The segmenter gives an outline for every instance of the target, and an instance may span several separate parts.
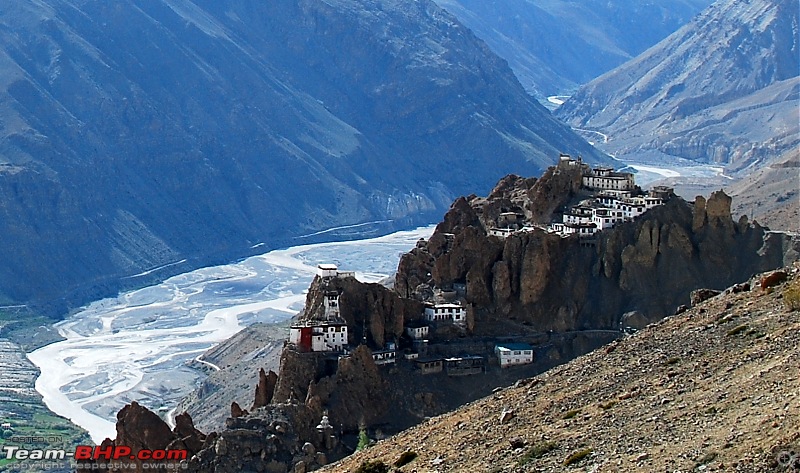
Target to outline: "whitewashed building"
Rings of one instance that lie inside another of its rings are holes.
[[[597,197],[597,200],[600,204],[608,208],[621,211],[624,219],[632,220],[641,215],[648,209],[645,203],[645,199],[641,197],[621,197],[604,193]]]
[[[337,265],[333,264],[326,263],[322,263],[317,265],[317,275],[321,278],[336,278],[355,277],[355,272],[351,271],[340,271]]]
[[[405,326],[405,332],[411,339],[417,340],[426,339],[429,335],[429,325],[422,323],[410,323]]]
[[[555,223],[551,225],[552,231],[560,234],[565,237],[575,234],[582,238],[587,238],[593,236],[598,230],[597,226],[593,223]]]
[[[610,168],[599,167],[591,170],[591,172],[583,176],[582,181],[583,186],[590,189],[597,190],[629,191],[635,189],[634,177],[632,173],[617,172]]]
[[[578,205],[573,207],[563,214],[563,223],[568,224],[584,224],[592,222],[593,210],[590,206],[584,205]]]
[[[451,321],[462,326],[466,324],[466,308],[459,304],[449,303],[445,303],[443,304],[429,304],[424,310],[425,319],[429,321]]]
[[[324,321],[312,320],[295,324],[290,327],[290,333],[289,342],[295,345],[302,351],[325,352],[342,352],[348,343],[348,329],[346,324],[342,321]]]
[[[322,278],[335,278],[338,273],[338,269],[337,265],[333,264],[326,264],[322,263],[317,265],[317,275]]]
[[[506,367],[532,363],[534,359],[533,349],[531,345],[523,343],[503,343],[495,345],[495,353],[499,361],[500,367]]]
[[[654,196],[649,196],[649,195],[644,198],[645,207],[648,209],[661,205],[664,203],[664,199],[660,197]]]
[[[397,353],[396,349],[393,347],[389,348],[375,351],[372,352],[372,357],[376,365],[381,365],[392,364],[396,363]]]
[[[340,293],[337,291],[326,291],[323,295],[324,313],[325,319],[328,320],[339,319],[340,317],[339,303]]]
[[[611,168],[600,167],[592,169],[579,161],[574,161],[567,155],[561,154],[558,166],[583,165],[582,185],[596,192],[594,198],[586,200],[564,211],[561,222],[553,222],[546,228],[550,232],[558,233],[563,237],[578,235],[584,238],[581,243],[591,244],[593,236],[600,231],[614,227],[618,223],[634,220],[650,209],[663,204],[674,195],[674,190],[666,186],[656,186],[645,195],[633,196],[636,189],[633,173],[618,172]]]
[[[598,229],[602,230],[604,229],[611,228],[616,224],[625,220],[623,211],[618,209],[601,207],[593,210],[592,223],[594,223]]]
[[[290,333],[289,342],[295,345],[302,351],[325,352],[342,352],[348,343],[348,328],[345,321],[340,317],[339,304],[340,292],[332,291],[326,291],[323,295],[324,320],[312,319],[299,322],[290,326]]]
[[[516,231],[510,228],[490,228],[488,232],[490,236],[493,236],[501,238],[506,238],[511,235]]]

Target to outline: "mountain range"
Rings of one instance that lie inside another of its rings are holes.
[[[506,60],[528,92],[540,98],[568,94],[587,82],[635,57],[681,27],[704,8],[711,4],[711,0],[648,1],[622,0],[613,1],[591,0],[578,1],[570,0],[436,0],[437,4],[449,11],[487,43],[492,50]]]
[[[735,211],[754,217],[776,229],[800,231],[800,33],[800,6],[793,0],[754,0],[745,2],[727,0],[714,3],[688,24],[636,58],[585,85],[557,111],[557,115],[575,128],[598,132],[606,138],[597,146],[621,159],[663,165],[690,167],[698,163],[717,167],[725,172],[703,183],[690,177],[669,178],[664,184],[679,187],[686,193],[703,193],[724,187],[735,199]]]
[[[456,19],[429,0],[294,0],[223,2],[208,0],[128,0],[116,1],[48,0],[40,2],[9,2],[0,6],[0,255],[0,304],[26,303],[57,314],[91,299],[204,264],[227,261],[263,248],[310,241],[294,238],[332,227],[378,222],[383,230],[434,219],[458,195],[487,189],[506,172],[535,173],[552,163],[561,151],[602,163],[605,157],[548,114],[522,87],[508,66]]]
[[[800,140],[800,126],[798,122],[798,99],[800,92],[800,38],[798,31],[800,15],[798,3],[791,0],[755,0],[746,2],[725,0],[712,5],[688,24],[635,59],[585,85],[557,111],[557,115],[575,127],[600,131],[609,137],[603,148],[619,157],[632,156],[677,157],[725,166],[728,172],[750,171],[796,151]]]

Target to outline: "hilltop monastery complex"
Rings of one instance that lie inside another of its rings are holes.
[[[496,227],[489,229],[489,234],[503,238],[520,231],[529,231],[536,227],[567,237],[576,234],[580,237],[588,239],[595,236],[597,232],[610,228],[621,222],[633,220],[651,208],[661,205],[674,195],[673,189],[665,186],[656,186],[648,192],[643,192],[635,185],[634,174],[625,172],[618,172],[606,167],[591,168],[580,160],[573,160],[567,155],[561,154],[557,168],[579,167],[583,170],[582,187],[593,193],[592,197],[564,210],[561,221],[553,222],[546,226],[526,224],[522,224],[523,216],[512,212],[501,214]]]
[[[588,197],[577,204],[563,209],[560,220],[545,225],[526,222],[523,214],[512,212],[501,213],[494,226],[486,231],[491,237],[506,238],[516,233],[532,231],[536,229],[558,234],[565,238],[577,236],[583,244],[593,244],[593,238],[597,233],[610,228],[619,223],[635,219],[650,209],[663,204],[674,195],[672,188],[658,186],[645,193],[635,183],[633,174],[602,167],[591,168],[580,160],[573,160],[567,155],[561,155],[556,170],[578,167],[582,173],[581,186]],[[498,340],[492,345],[493,349],[479,353],[462,353],[452,356],[432,355],[442,350],[429,350],[429,346],[441,348],[435,335],[436,329],[447,326],[463,331],[467,328],[467,309],[457,298],[441,299],[427,303],[419,318],[406,321],[401,340],[387,342],[385,346],[371,351],[376,365],[396,364],[399,359],[407,360],[420,375],[443,373],[449,376],[461,376],[485,373],[489,361],[502,368],[533,363],[536,357],[531,344]],[[334,264],[319,264],[317,273],[323,292],[323,317],[295,322],[290,328],[289,342],[298,352],[328,354],[333,360],[348,356],[352,348],[348,341],[348,327],[339,310],[340,289],[333,289],[331,282],[338,278],[356,277],[353,272],[340,271]],[[424,245],[426,241],[420,240],[417,245]]]

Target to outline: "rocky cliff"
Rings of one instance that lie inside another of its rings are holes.
[[[564,331],[591,328],[620,328],[625,313],[640,319],[639,325],[672,314],[678,305],[689,304],[689,291],[700,287],[723,288],[754,273],[782,265],[797,255],[797,242],[782,234],[771,234],[764,228],[743,218],[734,221],[731,214],[731,198],[719,191],[707,199],[699,197],[691,204],[675,196],[665,205],[650,210],[637,219],[600,232],[594,245],[581,245],[577,237],[565,238],[538,228],[513,234],[504,239],[487,235],[487,229],[495,224],[493,208],[537,210],[536,221],[547,220],[556,208],[576,192],[575,180],[552,168],[535,183],[517,178],[505,178],[489,199],[473,197],[457,199],[426,245],[420,245],[401,258],[395,284],[396,290],[406,297],[416,297],[427,287],[450,288],[463,286],[465,300],[476,309],[475,333],[491,330],[495,323],[509,319],[544,330]],[[510,192],[523,196],[515,203],[507,197]]]
[[[196,429],[190,416],[184,413],[175,417],[176,427],[172,429],[154,413],[134,401],[123,408],[117,415],[116,438],[103,441],[99,447],[110,453],[118,447],[127,448],[129,454],[113,461],[110,454],[106,461],[78,461],[82,466],[77,472],[83,469],[114,472],[137,471],[148,468],[173,470],[181,467],[181,462],[188,463],[188,459],[213,443],[216,435],[207,436]],[[186,458],[157,461],[139,459],[139,453],[143,450],[177,450],[185,451]]]
[[[360,229],[386,230],[436,218],[457,195],[488,187],[507,172],[535,173],[544,168],[558,151],[571,151],[590,159],[602,156],[552,117],[524,91],[509,68],[466,28],[430,1],[368,0],[300,0],[221,2],[206,0],[100,1],[48,0],[0,5],[0,260],[0,301],[28,303],[57,314],[92,299],[202,265],[222,263],[263,248],[311,241],[293,239],[326,228],[380,221]]]
[[[324,471],[353,471],[367,461],[392,465],[405,454],[405,465],[398,463],[399,472],[430,467],[445,471],[489,470],[513,471],[531,464],[551,471],[574,464],[629,471],[703,467],[745,472],[788,471],[798,446],[795,360],[797,356],[798,312],[800,305],[800,272],[796,266],[750,278],[719,293],[707,290],[691,309],[535,378],[526,379],[444,416],[436,417],[325,469]],[[179,427],[171,431],[158,417],[133,403],[118,415],[118,445],[179,448],[192,452],[191,460],[172,466],[195,471],[243,471],[298,472],[326,464],[339,441],[322,434],[331,430],[307,415],[315,402],[314,396],[305,403],[294,401],[259,410],[255,415],[232,414],[224,433],[205,436],[196,432],[187,416],[178,416]],[[366,372],[375,372],[364,355],[357,355]],[[303,431],[312,441],[302,441]],[[349,365],[343,369],[353,375]]]
[[[422,302],[400,296],[394,291],[380,284],[372,283],[362,283],[353,277],[335,278],[326,280],[316,277],[310,286],[303,312],[299,316],[300,320],[324,319],[323,294],[327,291],[340,293],[340,313],[350,329],[348,333],[350,343],[356,345],[364,341],[374,347],[383,347],[386,341],[396,341],[404,331],[404,322],[421,318],[423,310]]]

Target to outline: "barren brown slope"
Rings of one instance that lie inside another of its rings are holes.
[[[800,268],[791,269],[790,281],[765,292],[759,288],[747,292],[723,294],[616,343],[446,415],[441,415],[326,468],[322,471],[355,471],[366,461],[381,461],[390,466],[388,471],[445,472],[589,471],[606,472],[720,470],[750,472],[793,471],[779,463],[778,454],[800,446],[800,311],[790,311],[782,295],[791,287],[800,290]],[[406,451],[418,454],[415,460],[400,468],[391,465]],[[566,460],[583,451],[589,454],[567,467]],[[513,411],[512,419],[500,422],[503,411]]]
[[[728,189],[737,204],[732,210],[734,215],[745,214],[774,230],[800,232],[800,149],[795,148],[770,165],[755,172],[735,184]]]

